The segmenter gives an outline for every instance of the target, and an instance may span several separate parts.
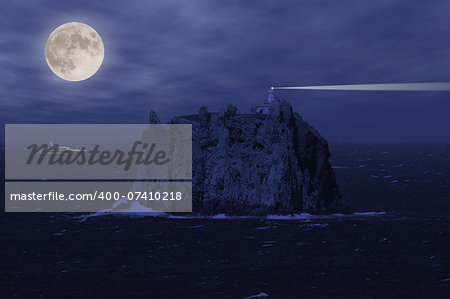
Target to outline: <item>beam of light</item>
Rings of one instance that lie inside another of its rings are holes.
[[[450,82],[433,82],[431,83],[398,83],[376,84],[365,84],[343,85],[333,85],[311,86],[278,87],[271,87],[271,89],[276,90],[336,90],[359,91],[450,91]]]

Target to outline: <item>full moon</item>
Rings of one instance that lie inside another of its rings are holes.
[[[79,81],[87,79],[96,73],[102,64],[104,57],[104,45],[98,33],[91,27],[83,23],[75,22],[69,22],[57,27],[50,35],[47,41],[45,49],[45,54],[46,60],[51,70],[59,77],[65,80],[72,81]]]

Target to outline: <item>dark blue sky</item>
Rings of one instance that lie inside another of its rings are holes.
[[[450,81],[450,1],[392,0],[262,1],[166,0],[148,1],[33,1],[16,0],[2,2],[0,11],[0,110],[3,123],[146,123],[151,106],[166,120],[175,115],[195,113],[205,104],[211,112],[231,103],[238,106],[240,112],[249,112],[252,106],[265,101],[267,88],[273,86]],[[427,141],[450,142],[450,92],[386,92],[284,91],[275,94],[292,103],[295,109],[330,141]],[[55,76],[47,66],[44,55],[45,42],[52,30],[63,23],[72,21],[84,22],[93,27],[102,37],[105,47],[105,61],[95,77],[81,82],[66,82]]]

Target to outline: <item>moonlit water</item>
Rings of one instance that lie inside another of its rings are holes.
[[[134,287],[139,277],[145,277],[145,291],[159,297],[177,297],[185,295],[186,287],[177,287],[177,282],[184,277],[189,277],[189,287],[198,292],[200,297],[210,297],[225,289],[230,298],[257,298],[265,296],[288,298],[294,293],[312,297],[363,297],[374,290],[374,284],[380,281],[397,281],[396,285],[386,282],[380,290],[389,297],[412,297],[425,291],[429,297],[447,292],[450,280],[448,259],[450,214],[448,196],[450,192],[450,146],[440,144],[418,145],[330,145],[333,165],[341,166],[335,170],[339,185],[354,213],[347,215],[313,215],[305,213],[284,216],[272,215],[265,217],[230,217],[223,214],[209,217],[191,217],[161,214],[157,217],[146,217],[145,213],[114,214],[98,213],[89,217],[80,214],[18,213],[4,213],[4,238],[16,241],[8,243],[9,249],[3,257],[2,265],[15,276],[18,285],[31,292],[48,283],[48,277],[55,276],[70,282],[71,295],[83,296],[86,290],[75,287],[83,283],[83,269],[103,274],[104,281],[114,281],[120,273],[124,278],[123,287]],[[117,289],[108,289],[100,295],[116,296]],[[38,256],[39,275],[35,275],[36,263],[29,263]],[[161,285],[171,286],[161,290]]]

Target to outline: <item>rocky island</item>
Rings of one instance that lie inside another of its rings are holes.
[[[279,214],[283,215],[295,213],[308,212],[317,214],[341,212],[345,209],[329,159],[330,155],[327,141],[297,113],[293,112],[292,106],[286,101],[277,99],[267,104],[265,113],[255,110],[250,114],[239,114],[235,106],[230,105],[216,113],[208,112],[206,107],[201,107],[198,114],[174,117],[169,123],[174,124],[192,124],[193,152],[193,213],[207,215],[221,214],[232,215],[258,215]],[[148,120],[152,124],[160,123],[160,119],[152,109]]]

